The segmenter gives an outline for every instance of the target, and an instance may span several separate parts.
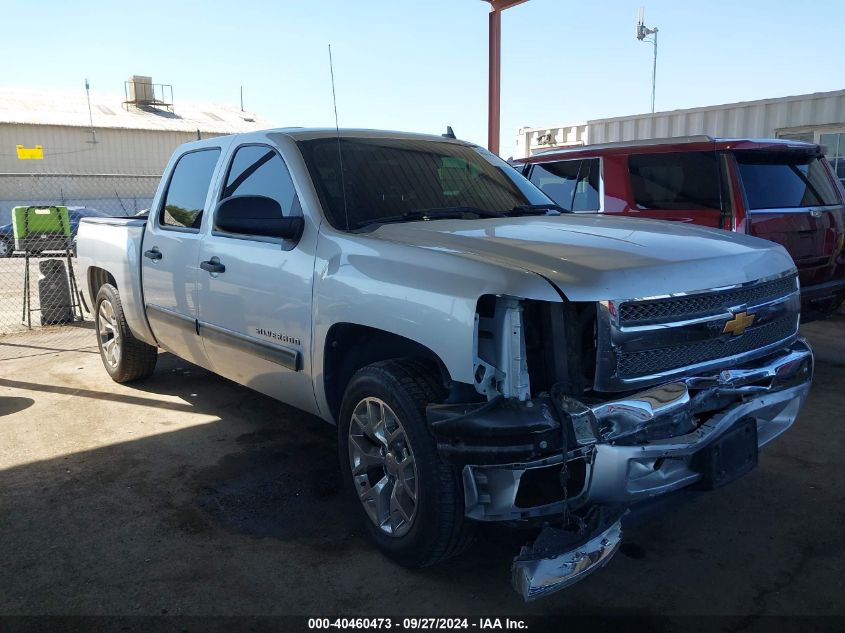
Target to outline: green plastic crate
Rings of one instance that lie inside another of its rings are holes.
[[[63,250],[67,248],[71,237],[68,210],[66,206],[19,206],[12,209],[12,217],[13,233],[16,250],[40,251],[49,250]]]

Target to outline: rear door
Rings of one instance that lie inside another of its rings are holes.
[[[315,411],[314,389],[310,379],[311,302],[317,230],[306,218],[305,230],[298,241],[227,232],[217,228],[212,217],[200,246],[199,262],[215,263],[221,272],[200,270],[198,280],[199,328],[212,368],[216,373],[304,410]],[[245,144],[236,148],[228,164],[218,201],[233,196],[263,196],[272,198],[279,203],[283,216],[303,216],[299,197],[285,162],[274,148],[261,144]]]
[[[810,151],[792,149],[786,150],[759,150],[739,151],[735,153],[738,173],[743,191],[751,234],[780,243],[787,249],[798,267],[802,286],[806,287],[832,280],[836,264],[843,247],[843,205],[828,164],[814,149]]]
[[[723,185],[723,171],[719,155],[714,151],[687,151],[683,152],[672,152],[633,154],[628,157],[628,169],[630,185],[629,206],[628,213],[632,216],[679,221],[717,228],[731,228],[727,190]]]
[[[157,208],[153,210],[143,237],[141,270],[146,313],[154,336],[162,347],[180,357],[206,367],[208,363],[197,329],[197,278],[201,223],[210,199],[209,190],[221,152],[219,148],[205,148],[184,153],[176,162]]]

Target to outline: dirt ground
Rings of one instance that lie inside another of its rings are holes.
[[[171,615],[438,615],[625,614],[638,616],[720,614],[740,616],[736,629],[759,627],[763,615],[845,615],[845,548],[845,316],[803,328],[817,352],[816,377],[810,398],[794,428],[763,452],[757,470],[719,491],[680,494],[635,513],[626,521],[623,549],[605,570],[548,599],[526,605],[509,588],[509,564],[527,535],[491,528],[482,530],[470,550],[460,558],[431,569],[409,572],[381,556],[365,539],[340,492],[332,426],[163,353],[153,379],[131,386],[114,385],[102,368],[90,330],[76,330],[57,345],[39,334],[0,338],[0,346],[16,352],[0,362],[0,614]]]

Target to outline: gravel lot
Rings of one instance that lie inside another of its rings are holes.
[[[627,520],[624,548],[609,566],[581,583],[546,600],[525,606],[509,588],[509,561],[527,535],[485,528],[465,556],[438,567],[414,572],[393,565],[368,544],[339,492],[333,427],[163,353],[153,379],[133,386],[114,385],[101,366],[90,330],[74,330],[57,346],[40,334],[0,338],[0,348],[14,346],[16,357],[0,361],[0,614],[171,615],[435,615],[628,614],[648,618],[659,615],[726,614],[740,616],[732,630],[766,628],[763,615],[845,615],[843,530],[845,523],[845,316],[803,328],[817,352],[816,380],[809,400],[795,427],[761,454],[760,466],[748,476],[719,491],[681,494],[638,512]]]

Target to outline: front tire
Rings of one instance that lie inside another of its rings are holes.
[[[428,429],[425,416],[426,404],[443,400],[444,390],[432,371],[415,360],[389,360],[366,366],[354,375],[345,392],[338,426],[340,463],[346,486],[357,499],[361,517],[369,535],[383,552],[404,566],[416,568],[431,565],[460,553],[469,541],[471,526],[464,515],[463,487],[459,470],[443,462],[438,455],[435,441]]]
[[[10,241],[4,238],[0,237],[0,258],[7,258],[12,256],[14,250],[12,245]]]
[[[145,378],[153,374],[158,354],[157,348],[135,338],[127,324],[117,288],[109,284],[104,284],[98,292],[95,303],[95,326],[101,359],[106,370],[115,382],[124,383]]]

